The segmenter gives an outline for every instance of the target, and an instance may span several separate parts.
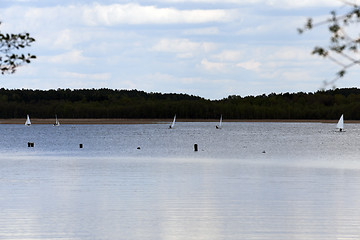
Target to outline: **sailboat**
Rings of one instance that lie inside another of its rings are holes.
[[[172,123],[169,127],[170,129],[174,128],[175,123],[176,119],[176,113],[175,115]]]
[[[60,124],[57,118],[57,115],[55,115],[56,119],[54,125],[52,126],[60,126]]]
[[[26,126],[30,126],[31,125],[31,121],[30,120],[29,115],[27,115],[27,119],[25,123]]]
[[[219,125],[216,125],[216,129],[221,129],[222,127],[222,116],[221,114]]]
[[[343,114],[342,114],[337,124],[337,128],[338,128],[340,132],[342,132],[344,128],[344,125]]]

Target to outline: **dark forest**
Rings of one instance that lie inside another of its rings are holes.
[[[354,88],[338,89],[308,93],[301,92],[295,93],[285,93],[243,97],[236,95],[232,95],[220,100],[211,100],[186,94],[160,93],[147,93],[143,91],[133,90],[89,89],[82,89],[72,90],[68,89],[46,90],[11,90],[2,88],[0,92],[0,118],[24,118],[28,113],[34,118],[53,118],[56,113],[59,118],[165,118],[172,118],[176,113],[178,118],[189,119],[217,119],[222,114],[225,119],[338,119],[341,114],[345,115],[347,120],[360,120],[360,89]]]

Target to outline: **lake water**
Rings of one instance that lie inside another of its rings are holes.
[[[0,125],[0,239],[109,239],[192,240],[284,239],[360,239],[360,124],[346,124],[346,132],[335,132],[335,124],[309,123],[225,123],[223,129],[217,130],[214,123],[177,123],[174,129],[167,129],[168,124],[122,125],[64,125],[57,127],[46,125]],[[27,142],[34,142],[34,147],[27,147]],[[200,149],[194,153],[195,142]]]

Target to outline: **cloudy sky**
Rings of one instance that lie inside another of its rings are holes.
[[[28,32],[36,39],[36,43],[24,51],[37,55],[38,58],[29,65],[22,67],[13,75],[0,75],[1,87],[8,88],[50,89],[65,88],[75,89],[86,88],[137,89],[149,92],[176,93],[186,93],[210,99],[220,99],[232,94],[241,96],[302,91],[307,92],[317,91],[321,87],[324,80],[332,80],[338,68],[335,64],[310,54],[314,45],[327,45],[328,39],[325,29],[320,28],[302,35],[297,34],[296,28],[303,26],[308,16],[320,19],[327,17],[331,10],[344,8],[338,0],[139,0],[135,1],[119,0],[0,0],[0,31],[13,33]],[[347,77],[337,82],[337,87],[351,87],[359,85],[359,72],[355,68]]]

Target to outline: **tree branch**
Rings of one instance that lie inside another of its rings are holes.
[[[0,70],[1,74],[9,73],[11,74],[15,72],[18,67],[24,64],[30,63],[32,59],[36,59],[36,56],[29,53],[27,55],[21,54],[16,54],[12,52],[31,46],[31,43],[35,42],[35,39],[31,37],[29,33],[25,33],[13,34],[6,33],[4,34],[0,32]],[[0,24],[1,26],[1,21]]]
[[[360,38],[358,37],[354,38],[348,34],[348,28],[353,24],[360,23],[360,7],[356,4],[347,0],[339,0],[347,7],[349,8],[346,14],[338,16],[335,11],[332,11],[329,18],[323,21],[320,21],[316,23],[313,22],[312,18],[308,18],[303,28],[298,29],[298,31],[301,35],[304,31],[310,30],[315,27],[327,24],[330,37],[330,42],[329,46],[325,47],[320,47],[316,46],[312,52],[314,54],[327,58],[342,68],[336,73],[336,77],[332,80],[328,82],[325,81],[326,84],[334,84],[338,79],[343,77],[347,72],[348,69],[356,65],[359,65],[360,61],[359,57],[356,55],[360,46]],[[329,53],[333,53],[337,55],[336,57]],[[344,58],[339,60],[339,57]]]

